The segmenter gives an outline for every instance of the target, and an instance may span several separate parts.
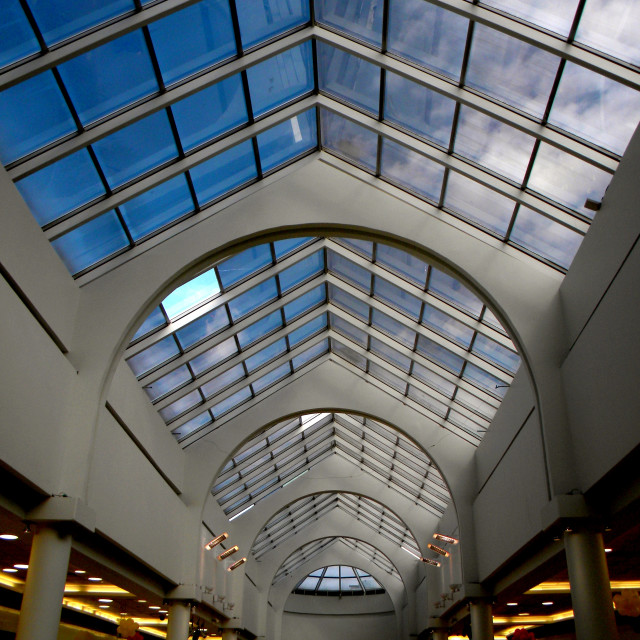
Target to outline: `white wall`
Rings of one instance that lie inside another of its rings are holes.
[[[310,640],[369,640],[396,640],[397,634],[396,617],[394,613],[362,614],[352,616],[346,615],[321,615],[293,613],[285,612],[283,616],[282,635],[283,640],[295,640],[299,639]]]

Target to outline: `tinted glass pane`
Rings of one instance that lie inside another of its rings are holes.
[[[448,407],[446,404],[430,395],[417,387],[410,385],[408,391],[408,396],[417,402],[422,406],[432,411],[443,418],[446,415]]]
[[[191,176],[199,203],[203,205],[222,196],[241,185],[257,178],[257,172],[255,164],[255,157],[251,141],[246,141],[229,149],[193,168],[189,172]]]
[[[515,205],[512,200],[458,173],[450,172],[447,184],[444,205],[480,226],[501,236],[506,235]]]
[[[375,338],[371,338],[371,351],[375,353],[394,365],[401,369],[407,374],[409,371],[411,362],[410,358],[401,354],[396,350]]]
[[[149,29],[164,82],[166,86],[236,54],[236,49],[228,0],[202,0],[197,3],[150,24]]]
[[[377,276],[375,277],[374,296],[385,301],[400,311],[408,315],[415,320],[418,320],[422,303],[420,299],[412,295],[405,290],[398,287]]]
[[[502,397],[505,395],[507,389],[507,385],[499,379],[480,368],[468,362],[463,373],[463,378],[468,380],[483,389],[489,392],[495,396]]]
[[[376,262],[407,278],[424,289],[428,269],[428,265],[420,259],[405,251],[383,244],[377,244]]]
[[[327,266],[330,272],[337,274],[340,278],[354,285],[368,293],[371,288],[371,273],[365,268],[356,264],[331,250],[327,251],[328,262]]]
[[[105,194],[105,190],[88,152],[83,149],[17,182],[16,186],[36,219],[40,225],[45,225],[73,210]]]
[[[435,342],[423,336],[419,336],[418,340],[417,351],[429,359],[456,374],[459,375],[464,363],[463,358],[455,354],[449,350]]]
[[[455,140],[455,152],[472,160],[480,165],[515,181],[521,183],[524,177],[534,145],[535,139],[509,126],[466,106],[461,106]]]
[[[179,175],[127,202],[120,207],[123,218],[134,240],[136,241],[153,232],[167,225],[194,210],[194,204],[184,175]]]
[[[373,242],[351,238],[338,238],[340,239],[335,239],[336,241],[370,260],[372,259],[373,253]]]
[[[390,71],[386,72],[384,115],[385,119],[401,126],[427,139],[445,146],[449,145],[452,124],[455,107],[455,101],[419,85]]]
[[[229,386],[230,385],[245,377],[244,369],[242,365],[238,364],[200,387],[206,398],[213,396]]]
[[[429,286],[429,290],[434,292],[439,296],[451,302],[455,305],[470,313],[477,318],[479,317],[483,307],[482,303],[473,293],[454,278],[434,268],[432,268]]]
[[[415,342],[416,335],[414,331],[408,328],[401,323],[374,308],[371,325],[387,334],[392,338],[410,348],[413,349]]]
[[[245,362],[248,372],[251,373],[269,361],[286,352],[287,348],[286,342],[284,338],[278,340],[254,355],[246,359]]]
[[[318,578],[306,578],[298,585],[297,589],[306,590],[315,590],[318,582]]]
[[[202,397],[197,389],[175,401],[165,408],[160,410],[159,412],[166,424],[186,411],[191,409],[202,402]],[[209,420],[204,421],[208,422]]]
[[[308,0],[245,0],[237,3],[237,9],[243,47],[248,48],[260,42],[271,38],[283,32],[308,22],[310,18]]]
[[[176,336],[181,346],[186,349],[207,337],[213,335],[230,324],[228,318],[225,306],[220,306],[204,315],[175,332]]]
[[[573,156],[547,144],[541,142],[528,183],[528,187],[588,217],[593,217],[594,212],[584,207],[584,203],[587,198],[600,202],[611,179],[611,175]]]
[[[0,92],[0,160],[6,164],[59,139],[77,129],[52,73],[45,72]]]
[[[271,248],[269,244],[262,244],[245,250],[222,262],[218,266],[218,271],[221,284],[224,289],[267,266],[272,264]]]
[[[566,0],[560,3],[553,0],[484,0],[486,4],[497,8],[534,24],[555,32],[565,37],[569,34],[577,8],[578,0]]]
[[[520,363],[520,359],[518,355],[510,350],[481,334],[478,334],[474,342],[472,351],[480,355],[491,362],[504,369],[512,373],[515,373]]]
[[[114,211],[110,211],[52,241],[53,246],[71,273],[76,274],[130,245],[123,228]]]
[[[263,171],[269,171],[303,153],[318,146],[316,122],[316,113],[314,108],[296,116],[258,135],[257,139],[261,163]]]
[[[299,343],[303,341],[327,327],[327,316],[325,312],[318,317],[292,332],[288,336],[290,347],[293,348]]]
[[[367,365],[367,359],[363,356],[359,354],[349,347],[334,339],[331,339],[331,351],[357,367],[360,369],[365,370]]]
[[[304,238],[293,238],[276,241],[273,243],[277,260],[294,251],[312,239],[309,236]]]
[[[240,75],[237,74],[200,91],[195,94],[172,105],[171,109],[173,113],[183,149],[188,151],[233,129],[247,122],[246,104]]]
[[[237,348],[233,338],[230,338],[213,347],[190,361],[191,368],[196,376],[216,366],[228,358],[237,353]]]
[[[456,79],[459,78],[468,28],[468,20],[454,13],[435,6],[421,0],[390,0],[389,28],[388,43],[389,50],[421,65]]]
[[[251,385],[255,394],[259,394],[268,387],[282,379],[291,373],[290,362],[286,362],[257,380]],[[275,480],[271,484],[275,484]]]
[[[318,587],[317,591],[338,591],[340,587],[340,580],[337,578],[323,578]]]
[[[193,433],[203,426],[213,421],[210,413],[207,411],[190,420],[172,431],[172,434],[178,439],[183,438]]]
[[[339,316],[330,313],[331,326],[339,333],[348,338],[363,348],[367,348],[368,336],[367,332],[355,326],[351,323],[346,321]]]
[[[452,397],[456,389],[456,385],[434,372],[414,361],[412,372],[412,375],[426,384],[450,398]]]
[[[322,42],[318,42],[317,47],[319,83],[320,89],[377,115],[379,107],[380,71],[379,67],[360,58]]]
[[[243,349],[254,342],[264,337],[277,329],[282,328],[282,315],[279,309],[264,318],[254,323],[242,331],[238,332],[237,337],[241,348]]]
[[[110,135],[94,144],[93,148],[109,184],[113,189],[148,171],[157,166],[177,157],[177,151],[167,115],[165,111],[160,111]]]
[[[234,321],[258,308],[267,302],[277,297],[277,290],[275,278],[271,278],[253,288],[247,292],[230,301],[228,306]]]
[[[377,0],[367,0],[355,3],[348,0],[315,0],[314,7],[316,20],[336,28],[350,35],[379,47],[381,46],[382,28],[382,3]]]
[[[566,227],[527,208],[520,206],[510,236],[511,241],[564,268],[568,269],[582,241],[583,236]]]
[[[142,32],[136,31],[109,42],[69,60],[58,67],[62,78],[73,103],[83,124],[95,121],[158,90],[157,84]]]
[[[450,316],[429,305],[425,305],[422,321],[424,325],[433,329],[441,334],[466,347],[470,344],[474,331],[470,328],[456,320]]]
[[[0,25],[0,67],[13,63],[31,54],[39,52],[40,48],[27,19],[17,0],[7,0],[3,5],[3,19]]]
[[[240,404],[251,398],[251,391],[249,387],[245,387],[245,388],[237,392],[225,400],[212,407],[211,411],[216,419],[234,408]]]
[[[284,311],[286,322],[290,322],[301,314],[326,301],[326,293],[324,285],[320,285],[309,292],[297,298],[293,301],[284,306]]]
[[[444,173],[444,166],[436,163],[418,153],[387,139],[383,139],[381,172],[383,176],[403,187],[415,193],[436,203],[439,201]]]
[[[129,359],[127,361],[133,372],[137,377],[151,370],[178,355],[180,352],[176,343],[172,336],[168,336],[155,344]]]
[[[132,341],[134,341],[148,334],[154,330],[166,324],[166,321],[160,307],[156,307],[144,321],[133,336]]]
[[[456,402],[470,409],[479,414],[483,418],[490,421],[495,416],[496,408],[472,394],[461,388],[458,388],[456,395]]]
[[[549,118],[549,122],[620,155],[624,153],[628,142],[635,130],[640,114],[640,93],[581,66],[567,62],[564,69]]]
[[[249,68],[247,74],[254,116],[257,117],[295,98],[313,90],[314,86],[312,53],[311,42],[307,41],[299,46],[284,52]]]
[[[321,109],[321,124],[322,146],[327,148],[352,161],[365,166],[371,171],[375,171],[378,138],[377,134],[364,128],[333,113]]]
[[[544,113],[560,60],[553,55],[538,48],[480,24],[476,24],[474,32],[466,83],[470,86],[504,102],[540,118]]]
[[[219,293],[220,289],[214,269],[211,269],[190,280],[176,289],[163,300],[162,304],[168,316],[172,320],[186,311],[191,308],[197,306],[206,300],[213,297]]]
[[[324,269],[324,253],[319,251],[286,269],[278,275],[282,294],[285,293],[295,286],[311,277],[320,274]]]
[[[406,393],[407,383],[399,377],[391,373],[386,367],[382,367],[372,362],[369,362],[369,368],[368,372],[373,376],[401,393]]]
[[[192,377],[186,365],[184,365],[144,387],[147,394],[152,401],[191,381]]]
[[[364,321],[368,323],[369,311],[369,305],[359,300],[353,296],[330,284],[329,289],[329,297],[331,302],[336,304],[343,309]]]

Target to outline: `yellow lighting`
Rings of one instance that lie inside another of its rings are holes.
[[[458,540],[455,538],[441,534],[437,533],[433,533],[433,538],[437,540],[445,543],[454,544],[458,544]]]
[[[104,584],[105,585],[94,584],[88,585],[74,584],[66,583],[64,593],[67,595],[83,595],[81,594],[92,595],[117,596],[124,597],[133,597],[133,594],[117,586]]]
[[[11,541],[18,539],[18,536],[13,534],[0,534],[0,539],[4,540]]]
[[[237,568],[243,564],[248,560],[245,556],[228,567],[227,571],[232,571]]]
[[[542,582],[526,592],[527,594],[540,593],[570,593],[570,587],[569,582]],[[637,580],[633,581],[610,581],[610,587],[612,591],[615,591],[625,589],[640,589],[640,581]]]
[[[235,553],[239,550],[239,549],[238,545],[236,545],[218,555],[218,560],[223,560]]]
[[[447,551],[431,543],[430,543],[426,546],[431,550],[442,556],[447,557],[450,555]]]
[[[205,545],[205,549],[210,550],[228,538],[228,533],[224,532],[210,541],[210,542]]]

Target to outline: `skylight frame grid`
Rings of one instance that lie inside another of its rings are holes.
[[[312,579],[316,579],[316,576],[309,575],[300,580],[291,592],[295,594],[309,595],[346,596],[360,596],[385,593],[384,587],[369,573],[351,566],[341,564],[326,566],[312,573],[322,572],[317,579],[316,585],[314,589],[302,589],[301,585],[305,580]],[[350,578],[355,579],[359,587],[357,590],[350,591],[342,588],[342,581]],[[338,585],[337,589],[332,588],[320,589],[326,577],[329,580],[336,579]],[[371,588],[366,587],[362,578],[370,578],[375,584]],[[338,577],[328,576],[329,569],[335,569],[338,569]],[[347,569],[352,571],[353,576],[343,576],[343,570]],[[275,584],[275,578],[272,584]]]

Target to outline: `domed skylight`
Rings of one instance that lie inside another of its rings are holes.
[[[293,593],[307,595],[367,595],[384,593],[384,589],[376,579],[368,573],[360,569],[343,565],[334,565],[315,570],[302,580],[294,589]]]

